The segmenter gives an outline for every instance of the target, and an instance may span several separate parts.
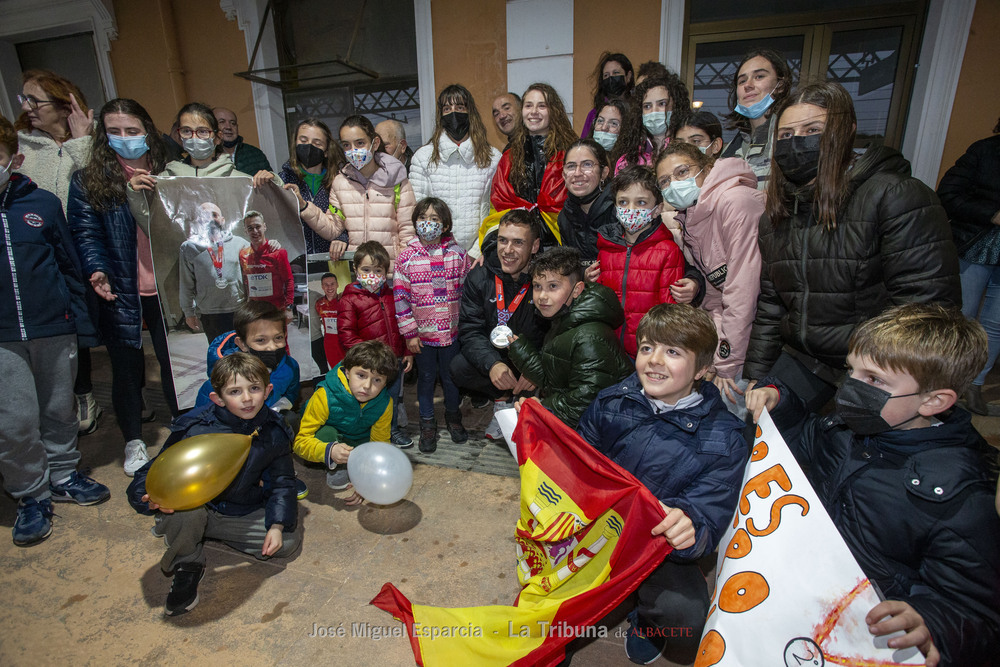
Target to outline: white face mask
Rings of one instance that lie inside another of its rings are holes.
[[[212,156],[215,150],[215,144],[212,138],[202,139],[195,136],[186,139],[182,139],[182,146],[192,159],[201,160],[205,160]]]
[[[373,152],[367,148],[358,148],[345,151],[345,155],[349,162],[359,171],[370,162],[373,160]]]
[[[0,190],[3,190],[9,181],[11,174],[11,168],[13,159],[12,157],[6,166],[0,167]]]

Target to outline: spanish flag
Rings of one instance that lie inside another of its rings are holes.
[[[477,665],[557,665],[565,656],[565,644],[578,637],[604,636],[609,629],[592,626],[627,598],[672,549],[662,537],[652,538],[650,530],[664,518],[659,503],[647,488],[623,469],[603,456],[536,401],[524,402],[515,431],[521,482],[521,516],[516,527],[517,573],[522,589],[512,606],[497,605],[465,608],[445,608],[412,604],[398,589],[388,582],[371,603],[405,623],[417,664],[429,667],[472,662]]]

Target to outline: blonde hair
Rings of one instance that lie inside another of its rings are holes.
[[[893,307],[859,325],[850,338],[849,349],[853,355],[867,357],[882,368],[911,375],[917,382],[922,392],[949,388],[961,395],[985,366],[988,354],[987,336],[982,326],[974,320],[967,318],[956,308],[947,308],[938,304],[906,304]]]

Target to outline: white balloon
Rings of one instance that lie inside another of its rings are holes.
[[[412,486],[413,472],[412,465],[407,456],[393,445],[383,442],[367,442],[354,448],[348,457],[347,468],[350,480],[357,492],[369,502],[381,505],[392,504],[404,498]]]

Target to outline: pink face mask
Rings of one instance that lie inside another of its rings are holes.
[[[619,221],[628,233],[634,233],[645,227],[652,219],[654,210],[641,208],[632,209],[616,206],[616,215]]]
[[[371,292],[378,292],[385,283],[385,277],[374,273],[365,273],[359,272],[356,277],[359,284],[363,287]]]

